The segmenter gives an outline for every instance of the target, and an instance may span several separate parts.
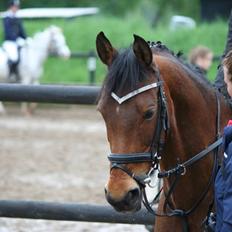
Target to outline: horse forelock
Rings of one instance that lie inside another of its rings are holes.
[[[139,63],[139,62],[135,56],[133,51],[131,47],[127,49],[120,52],[114,60],[111,66],[109,67],[107,76],[106,77],[104,83],[104,91],[110,92],[114,92],[121,96],[125,94],[134,90],[140,86],[140,84],[148,78],[148,74],[151,69],[147,68],[143,65]]]

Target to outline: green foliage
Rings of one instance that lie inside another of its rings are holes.
[[[159,0],[160,4],[160,8],[164,10],[168,10],[168,9],[174,14],[184,15],[187,16],[191,17],[195,19],[199,19],[200,7],[200,0],[191,0],[193,1],[185,0],[165,0],[163,1]],[[166,7],[161,7],[165,5]],[[158,0],[154,0],[156,1]],[[165,12],[164,13],[165,15]]]
[[[220,55],[223,52],[225,44],[227,29],[227,22],[219,21],[209,24],[199,24],[195,29],[187,30],[170,31],[167,24],[161,23],[154,28],[145,19],[139,10],[133,13],[128,14],[124,17],[118,17],[98,15],[68,20],[59,19],[55,20],[24,20],[25,27],[29,35],[33,35],[35,32],[43,30],[46,27],[53,24],[60,26],[63,30],[68,44],[72,51],[80,51],[87,52],[90,50],[95,50],[95,39],[98,32],[103,31],[117,49],[118,48],[128,47],[133,41],[133,34],[137,34],[143,37],[147,40],[154,41],[160,40],[168,46],[168,47],[176,52],[182,50],[186,56],[191,48],[200,44],[208,46],[216,55]],[[59,58],[49,58],[45,65],[45,71],[41,82],[48,83],[88,83],[88,73],[86,67],[86,59],[77,59],[63,60]],[[99,84],[103,79],[107,68],[98,60],[97,65],[97,80]],[[211,80],[216,76],[216,62],[210,71],[209,76]]]
[[[97,6],[101,8],[102,12],[109,15],[120,16],[124,15],[128,12],[130,12],[137,6],[140,1],[141,0],[135,0],[131,1],[127,0],[123,1],[111,0],[101,0],[101,2],[95,3]]]
[[[117,16],[122,16],[129,12],[132,12],[136,7],[140,8],[145,6],[149,6],[146,11],[153,9],[153,18],[164,18],[168,16],[170,12],[176,14],[180,14],[192,17],[196,19],[199,18],[200,0],[191,0],[193,1],[185,0],[120,0],[122,1],[114,0],[99,0],[97,1],[91,0],[38,0],[34,1],[30,0],[21,0],[21,8],[38,7],[99,7],[101,11],[105,14]],[[10,0],[0,0],[0,10],[5,10],[9,1]]]
[[[77,7],[84,6],[88,5],[88,2],[92,2],[89,0],[84,1],[76,0],[48,0],[39,0],[33,1],[25,0],[21,0],[21,6],[22,8],[39,7]],[[0,9],[3,10],[6,8],[9,1],[10,0],[1,0],[0,3]]]
[[[130,11],[136,7],[141,0],[132,0],[134,1],[127,0],[123,1],[111,0],[103,0],[99,1],[87,0],[48,0],[37,0],[35,1],[21,0],[21,6],[22,8],[45,7],[98,7],[102,10],[100,11],[107,14],[121,16],[119,15],[123,15],[127,12]],[[8,2],[10,0],[1,0],[0,3],[0,10],[4,10],[7,8]]]
[[[199,21],[200,17],[200,0],[191,0],[193,1],[185,0],[142,0],[144,1],[140,1],[139,8],[141,10],[144,17],[147,18],[149,17],[152,25],[156,25],[161,22],[165,23],[169,22],[171,16],[174,15],[182,15],[194,18],[195,20]]]

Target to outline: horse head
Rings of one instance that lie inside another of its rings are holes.
[[[96,40],[97,52],[102,62],[108,66],[108,72],[98,101],[98,109],[102,115],[106,125],[108,141],[110,145],[111,153],[108,157],[111,164],[109,178],[105,188],[106,200],[118,211],[136,211],[140,209],[141,203],[145,201],[145,206],[150,209],[144,193],[145,186],[150,183],[153,170],[160,166],[159,177],[163,179],[163,191],[157,212],[162,216],[162,221],[157,218],[155,231],[169,231],[167,219],[173,216],[171,220],[177,231],[182,231],[181,220],[188,218],[189,227],[193,231],[201,231],[201,222],[207,213],[209,203],[212,199],[212,180],[216,162],[215,149],[220,145],[222,140],[218,136],[231,114],[231,110],[220,95],[193,70],[182,62],[176,55],[160,42],[148,43],[141,37],[134,35],[134,41],[131,47],[121,52],[116,50],[101,31]]]
[[[65,38],[62,29],[58,27],[53,25],[46,29],[48,31],[50,38],[49,48],[49,52],[52,54],[55,54],[61,57],[68,58],[70,57],[71,53],[69,47],[67,46]]]
[[[135,35],[132,49],[128,49],[120,54],[112,46],[102,32],[97,36],[97,51],[102,62],[108,66],[109,70],[99,102],[98,107],[105,121],[107,129],[107,134],[112,154],[132,155],[141,152],[146,153],[150,152],[157,120],[157,112],[159,107],[158,98],[159,86],[162,84],[158,77],[156,68],[151,50],[147,42],[140,37]],[[109,202],[118,210],[123,211],[132,211],[140,209],[142,197],[141,190],[138,182],[135,178],[131,178],[131,175],[138,176],[146,176],[151,167],[151,162],[143,162],[138,164],[135,163],[123,164],[124,172],[120,167],[116,168],[111,167],[110,177],[105,189],[106,197]],[[129,176],[126,170],[131,173]],[[136,94],[141,90],[141,94]]]

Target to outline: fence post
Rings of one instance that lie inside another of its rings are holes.
[[[90,85],[94,85],[96,82],[96,56],[94,51],[90,51],[89,54],[89,56],[87,62],[87,68],[89,72],[89,81]]]

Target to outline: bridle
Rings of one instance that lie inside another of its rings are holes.
[[[169,123],[167,109],[167,102],[163,87],[163,81],[161,81],[159,71],[156,69],[155,71],[159,80],[147,86],[151,86],[154,88],[158,88],[158,98],[157,121],[156,126],[150,148],[150,152],[132,153],[123,154],[113,153],[109,154],[108,157],[112,164],[111,169],[118,168],[127,173],[131,177],[136,180],[137,183],[144,188],[151,180],[151,176],[147,175],[142,177],[136,175],[126,168],[123,164],[135,163],[148,162],[152,162],[152,166],[148,174],[152,174],[153,170],[157,169],[163,148],[164,144],[164,140],[166,136],[169,129]],[[112,93],[111,96],[121,104],[125,101],[144,91],[141,91],[141,89],[145,89],[145,86],[128,94],[121,98],[117,97],[115,93]],[[145,92],[146,91],[152,88],[146,88]]]
[[[150,148],[150,152],[130,153],[124,154],[112,153],[108,155],[108,158],[111,163],[111,169],[120,169],[136,181],[140,188],[142,193],[144,206],[146,207],[148,211],[156,216],[163,217],[168,217],[177,216],[182,218],[183,231],[185,232],[189,231],[189,227],[187,217],[196,210],[201,203],[205,198],[215,177],[218,165],[217,159],[219,151],[219,147],[222,143],[222,138],[220,132],[220,115],[221,113],[219,96],[217,92],[215,93],[217,105],[216,126],[217,129],[215,142],[211,144],[206,148],[188,160],[182,163],[179,163],[173,168],[163,172],[159,171],[159,162],[161,158],[165,143],[170,127],[169,122],[167,101],[160,74],[158,69],[153,69],[155,70],[158,81],[153,84],[154,88],[158,88],[158,108],[157,113],[156,126]],[[187,171],[192,165],[200,160],[214,150],[214,157],[213,166],[209,180],[206,187],[198,199],[189,210],[175,209],[171,203],[170,198],[181,176],[185,175]],[[163,211],[166,212],[161,214],[156,213],[152,206],[159,196],[162,190],[159,191],[152,202],[149,202],[145,190],[146,185],[150,185],[152,179],[152,175],[156,169],[158,172],[158,178],[166,178],[175,177],[169,189],[166,193],[164,191],[165,199]],[[127,168],[124,164],[139,163],[144,162],[151,162],[151,167],[147,174],[143,175],[137,175]],[[121,103],[117,100],[121,99],[114,93],[110,94],[120,105],[125,101],[140,93],[140,88],[125,96],[126,98]],[[152,89],[151,87],[141,92],[143,92]],[[146,86],[141,88],[146,88]]]

